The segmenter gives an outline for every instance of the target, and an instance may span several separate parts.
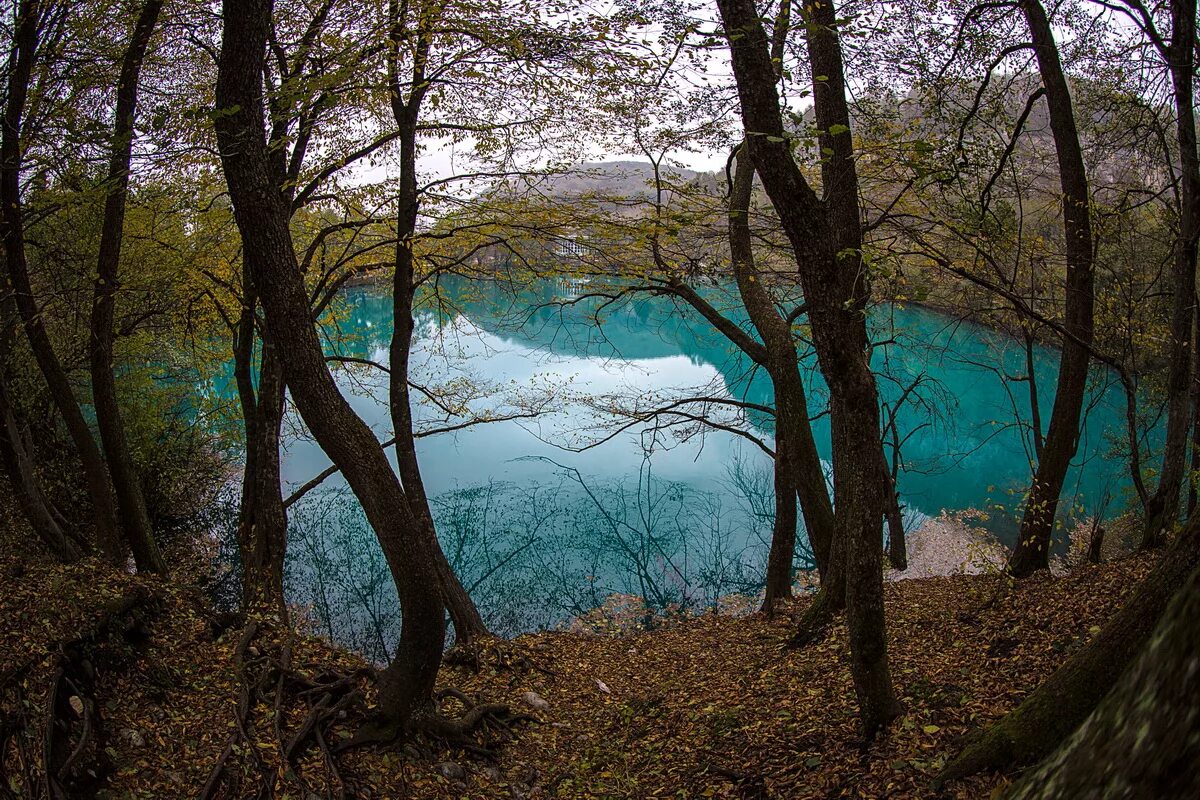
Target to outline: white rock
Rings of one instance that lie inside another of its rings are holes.
[[[606,694],[611,694],[611,689],[602,681],[598,679],[594,679],[598,689],[602,692]]]

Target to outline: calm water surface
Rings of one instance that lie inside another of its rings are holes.
[[[427,295],[418,316],[412,379],[470,409],[469,415],[525,415],[536,405],[539,416],[485,424],[421,439],[420,461],[445,551],[496,631],[505,634],[552,626],[595,607],[615,592],[642,596],[654,606],[703,606],[724,593],[757,591],[769,541],[773,503],[769,457],[753,440],[733,433],[700,429],[677,418],[616,433],[611,407],[644,407],[686,394],[771,404],[771,382],[693,313],[662,297],[612,303],[580,297],[597,286],[544,280],[518,292],[496,285],[442,283],[438,303]],[[1014,340],[919,308],[877,308],[870,318],[885,419],[896,418],[890,439],[902,441],[898,484],[909,528],[946,510],[982,509],[989,512],[986,524],[1001,539],[1012,540],[1015,508],[1029,480],[1032,449],[1028,428],[1029,400],[1024,353]],[[394,591],[373,535],[339,476],[293,506],[287,583],[293,600],[309,608],[315,625],[342,642],[382,658],[399,630]],[[1120,391],[1097,371],[1089,397],[1086,423],[1063,501],[1068,516],[1116,512],[1127,500],[1126,464],[1112,453],[1123,435]],[[388,295],[355,288],[329,331],[331,352],[385,363],[393,323]],[[342,370],[339,380],[355,408],[385,439],[390,435],[384,376],[366,366]],[[294,420],[283,463],[284,481],[294,488],[330,464]],[[820,454],[831,455],[824,389],[811,354],[805,360],[810,407]],[[1057,366],[1056,351],[1038,349],[1035,370],[1043,415],[1048,418]],[[718,416],[771,446],[771,419],[767,414],[723,409]],[[462,422],[426,403],[415,412],[425,428]],[[721,287],[705,289],[714,302],[736,308]],[[809,557],[802,541],[797,566]]]

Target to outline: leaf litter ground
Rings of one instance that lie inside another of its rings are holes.
[[[42,717],[61,644],[94,629],[114,600],[135,590],[154,597],[144,614],[145,642],[104,645],[120,653],[98,654],[95,687],[108,770],[97,796],[117,798],[199,797],[224,755],[224,768],[211,797],[254,797],[267,785],[280,798],[515,797],[739,797],[744,798],[933,797],[928,784],[962,735],[1002,715],[1100,628],[1151,566],[1149,560],[1133,558],[1031,581],[1009,590],[997,576],[962,576],[900,581],[885,586],[891,670],[906,712],[885,737],[864,751],[860,748],[844,620],[832,626],[823,639],[800,650],[784,649],[804,599],[774,617],[706,615],[621,633],[545,632],[485,645],[444,665],[438,683],[484,703],[506,703],[535,719],[481,731],[474,743],[489,746],[494,758],[421,737],[396,749],[363,748],[328,757],[356,728],[374,700],[368,679],[355,678],[361,701],[331,716],[320,737],[308,735],[287,760],[283,753],[313,712],[314,695],[296,691],[270,703],[270,691],[238,709],[246,678],[236,653],[245,628],[223,630],[200,589],[117,573],[93,561],[64,568],[6,553],[0,556],[0,718],[11,729],[23,718],[30,730],[5,734],[0,753],[9,790],[20,796],[38,796],[19,776],[37,772],[36,721]],[[259,663],[277,663],[282,652],[298,685],[328,686],[331,674],[353,679],[367,664],[315,637],[293,635],[267,618],[249,650]],[[986,797],[1007,778],[986,775],[948,788],[947,797]],[[457,700],[447,698],[444,711],[455,712]]]

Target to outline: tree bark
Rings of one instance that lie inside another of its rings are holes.
[[[937,777],[935,787],[986,770],[1010,769],[1034,763],[1059,747],[1094,709],[1114,685],[1121,674],[1144,647],[1165,608],[1200,563],[1200,516],[1192,518],[1152,573],[1140,585],[1132,597],[1089,643],[1078,651],[1014,709],[981,734],[974,737]]]
[[[283,584],[283,576],[287,539],[287,520],[281,491],[280,433],[284,411],[285,387],[282,365],[276,349],[263,341],[257,391],[254,385],[252,371],[256,325],[257,294],[253,290],[248,269],[243,269],[244,296],[234,349],[234,368],[245,433],[245,460],[238,531],[239,552],[241,557],[243,608],[267,608],[286,617],[287,610]]]
[[[798,499],[822,580],[829,571],[829,550],[835,531],[834,515],[823,468],[812,433],[806,395],[790,326],[779,312],[763,284],[755,266],[749,216],[755,166],[743,147],[736,160],[728,217],[732,269],[743,305],[763,344],[762,362],[773,383],[776,409],[775,424],[776,453],[774,475],[776,513],[768,562],[763,610],[770,613],[778,600],[791,597],[792,572],[797,524],[796,503]]]
[[[138,472],[129,449],[113,374],[114,340],[113,324],[119,281],[119,271],[136,111],[140,69],[163,4],[162,0],[147,0],[139,15],[123,59],[116,96],[116,106],[106,187],[106,195],[91,312],[90,368],[94,407],[102,445],[111,476],[123,531],[139,570],[166,574],[167,566],[154,538]]]
[[[865,738],[872,739],[898,712],[887,663],[882,584],[882,470],[878,401],[874,379],[869,366],[865,316],[868,288],[862,257],[856,174],[835,8],[826,3],[806,9],[805,28],[812,73],[824,79],[814,81],[814,107],[822,151],[830,154],[821,162],[825,199],[818,198],[793,159],[782,121],[768,41],[752,0],[719,0],[718,4],[729,42],[749,153],[792,246],[809,313],[819,365],[829,387],[833,446],[835,515],[839,537],[846,539],[846,601],[852,653],[851,665]]]
[[[414,328],[413,305],[417,282],[412,246],[417,224],[420,200],[416,172],[416,139],[418,118],[426,87],[421,78],[424,63],[428,60],[430,40],[423,31],[418,38],[418,52],[415,57],[413,88],[405,103],[399,87],[398,64],[393,59],[389,77],[393,116],[399,133],[400,153],[400,183],[397,201],[397,238],[392,292],[394,328],[389,350],[389,405],[393,426],[398,469],[413,516],[418,520],[436,561],[440,591],[455,630],[455,640],[462,643],[488,636],[489,632],[475,604],[453,570],[441,547],[419,467],[409,385],[409,365]],[[396,29],[402,22],[398,17],[399,9],[392,7],[392,29]]]
[[[894,481],[891,475],[886,475],[886,482],[887,497],[885,501],[885,513],[888,531],[888,559],[892,568],[899,571],[904,571],[908,568],[906,541],[906,533],[904,528],[903,515]]]
[[[1008,800],[1074,800],[1078,798],[1200,798],[1200,734],[1200,624],[1200,569],[1194,569],[1163,615],[1136,661],[1079,729],[1037,768],[1028,772],[1003,795]]]
[[[430,711],[432,689],[440,662],[445,632],[435,555],[418,519],[413,515],[397,476],[370,428],[350,407],[330,374],[314,324],[289,229],[290,205],[280,188],[284,174],[273,167],[267,148],[263,101],[263,71],[272,11],[271,0],[224,0],[224,23],[216,89],[216,127],[223,165],[248,264],[265,313],[268,338],[278,347],[284,376],[300,414],[318,442],[347,479],[378,538],[398,591],[403,623],[395,658],[379,677],[381,724],[385,733],[399,734],[418,716]]]
[[[1194,45],[1196,34],[1196,3],[1192,0],[1171,0],[1172,36],[1165,53],[1175,99],[1177,141],[1180,155],[1180,230],[1173,257],[1172,280],[1173,299],[1170,326],[1169,366],[1167,376],[1167,428],[1159,484],[1146,507],[1146,521],[1141,547],[1146,549],[1162,545],[1166,534],[1176,523],[1185,464],[1189,424],[1193,361],[1192,320],[1195,310],[1197,249],[1200,238],[1200,157],[1198,153],[1194,96]]]
[[[1049,550],[1059,499],[1069,465],[1077,450],[1080,419],[1087,383],[1093,334],[1094,280],[1089,188],[1070,93],[1050,23],[1039,0],[1023,0],[1021,7],[1030,31],[1045,93],[1058,162],[1063,209],[1067,269],[1066,276],[1064,329],[1071,335],[1063,337],[1057,387],[1049,425],[1025,507],[1017,541],[1007,565],[1008,574],[1021,579],[1049,566]],[[1032,385],[1035,375],[1028,373]]]
[[[7,280],[0,276],[0,461],[10,482],[14,497],[23,515],[34,533],[58,560],[67,563],[75,561],[88,554],[89,548],[86,541],[68,532],[71,528],[63,524],[42,489],[31,446],[13,401],[10,390],[12,348],[16,337],[17,315],[8,286]]]
[[[4,256],[14,300],[37,364],[48,385],[53,402],[63,420],[81,463],[89,497],[93,507],[95,537],[100,551],[111,561],[118,564],[124,556],[108,469],[73,392],[70,381],[57,356],[44,325],[30,282],[25,248],[20,176],[22,168],[22,126],[39,40],[38,2],[22,0],[18,9],[12,57],[9,66],[8,94],[0,137],[0,226],[3,230]]]

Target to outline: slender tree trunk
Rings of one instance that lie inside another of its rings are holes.
[[[64,526],[42,489],[32,450],[10,393],[10,361],[16,336],[17,315],[7,281],[0,275],[0,461],[8,477],[15,499],[31,529],[56,558],[65,563],[75,561],[88,554],[89,548],[86,541],[70,533],[70,526]]]
[[[1200,716],[1200,624],[1200,569],[1196,569],[1173,599],[1135,662],[1080,728],[1037,768],[1026,772],[1003,796],[1008,800],[1075,800],[1079,798],[1200,798]]]
[[[223,164],[247,261],[265,312],[268,339],[278,347],[285,379],[299,412],[319,444],[346,477],[377,536],[397,588],[403,623],[395,658],[379,677],[381,733],[399,734],[419,715],[428,713],[444,640],[443,605],[438,587],[436,560],[429,537],[411,511],[404,490],[370,427],[358,417],[341,394],[327,366],[311,313],[289,229],[290,205],[281,191],[283,174],[272,168],[265,135],[262,79],[272,12],[271,0],[226,0],[223,4],[224,25],[216,89],[216,126]]]
[[[894,478],[889,473],[886,477],[886,487],[887,497],[885,501],[885,513],[888,531],[888,559],[893,569],[904,572],[908,567],[906,541],[902,509],[899,502],[899,496],[896,490]]]
[[[1165,608],[1200,563],[1200,517],[1193,517],[1151,574],[1145,578],[1131,598],[1089,643],[1077,651],[1014,709],[981,734],[974,737],[938,776],[935,787],[986,770],[1006,770],[1034,763],[1052,752],[1087,718],[1146,644]]]
[[[763,344],[765,367],[773,382],[776,409],[775,520],[767,573],[763,611],[771,612],[777,600],[790,597],[796,532],[796,501],[798,497],[814,554],[823,579],[828,571],[829,550],[835,531],[834,516],[823,468],[812,433],[806,395],[790,326],[778,311],[755,268],[749,217],[754,171],[753,163],[743,147],[737,158],[729,210],[729,235],[732,267],[743,305]]]
[[[32,76],[39,36],[38,4],[30,0],[21,0],[17,15],[13,54],[9,64],[8,94],[0,137],[0,225],[3,229],[4,256],[15,303],[36,361],[48,385],[52,399],[64,422],[81,463],[89,496],[93,507],[95,536],[100,550],[111,561],[120,562],[124,557],[108,470],[76,399],[67,375],[58,359],[46,330],[30,283],[25,247],[20,178],[22,167],[21,135],[24,113]]]
[[[396,120],[401,132],[401,183],[398,201],[393,300],[394,329],[389,352],[389,404],[396,443],[397,466],[413,516],[419,520],[435,556],[441,593],[455,630],[455,641],[463,643],[490,635],[475,604],[461,583],[445,556],[436,535],[436,529],[419,467],[409,385],[409,364],[414,331],[413,302],[416,289],[412,239],[416,232],[419,200],[416,178],[416,104],[397,111]]]
[[[238,533],[239,550],[242,563],[243,608],[269,608],[286,617],[287,611],[283,585],[283,573],[287,539],[287,521],[281,490],[280,433],[284,411],[285,388],[282,364],[275,348],[264,342],[260,364],[258,389],[253,384],[252,363],[254,351],[257,296],[247,282],[250,277],[247,273],[243,281],[247,289],[234,348],[235,373],[245,432],[245,462]]]
[[[1063,214],[1067,265],[1064,328],[1072,335],[1063,339],[1056,393],[1049,425],[1023,515],[1017,542],[1006,567],[1012,576],[1022,578],[1048,566],[1051,538],[1061,491],[1071,459],[1076,454],[1081,414],[1087,382],[1093,331],[1094,283],[1088,183],[1069,90],[1050,23],[1039,0],[1023,0],[1022,9],[1032,38],[1048,106],[1063,196]]]
[[[123,59],[118,85],[104,210],[91,315],[90,365],[94,407],[101,441],[111,476],[123,530],[139,570],[166,573],[167,566],[154,538],[137,469],[129,449],[117,395],[113,366],[114,333],[113,326],[116,298],[119,287],[119,269],[133,140],[140,69],[163,4],[162,0],[147,0],[139,15]]]
[[[729,43],[750,156],[793,247],[808,308],[819,365],[829,387],[834,460],[834,491],[838,538],[846,539],[846,601],[852,654],[851,665],[865,737],[871,740],[899,711],[888,671],[882,589],[882,532],[881,449],[877,392],[869,365],[865,317],[868,289],[861,257],[861,235],[854,156],[845,91],[845,78],[834,8],[829,3],[807,8],[804,22],[812,72],[825,78],[814,82],[814,108],[822,149],[831,153],[821,163],[826,199],[818,199],[793,159],[782,121],[768,42],[752,0],[718,0]]]
[[[1036,352],[1035,348],[1037,343],[1032,331],[1023,329],[1024,350],[1026,365],[1026,375],[1028,383],[1028,392],[1030,407],[1030,425],[1033,441],[1035,458],[1040,462],[1044,447],[1044,439],[1040,403],[1036,373]]]
[[[1192,386],[1191,406],[1192,410],[1191,461],[1191,471],[1188,477],[1188,498],[1185,516],[1191,517],[1197,506],[1200,477],[1200,348],[1193,347]],[[1193,315],[1192,337],[1194,342],[1200,340],[1200,307]]]
[[[1180,155],[1180,231],[1175,247],[1172,274],[1173,303],[1170,324],[1169,367],[1167,377],[1167,418],[1166,437],[1159,483],[1146,508],[1146,524],[1141,545],[1145,549],[1161,545],[1165,535],[1176,523],[1186,457],[1192,380],[1192,320],[1195,310],[1197,248],[1200,237],[1200,157],[1198,153],[1194,99],[1196,4],[1193,0],[1171,0],[1172,34],[1166,54],[1175,99],[1177,139]]]
[[[7,383],[0,378],[0,461],[8,477],[14,497],[32,531],[54,556],[63,563],[75,562],[88,554],[87,544],[69,536],[53,514],[41,489],[32,457],[25,445],[20,426],[10,401]]]

